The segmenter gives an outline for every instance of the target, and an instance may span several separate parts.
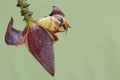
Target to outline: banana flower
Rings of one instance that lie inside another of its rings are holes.
[[[21,45],[25,43],[29,51],[37,60],[45,69],[47,72],[53,76],[54,76],[55,71],[54,68],[54,52],[53,43],[57,41],[58,39],[58,38],[55,34],[58,32],[62,32],[67,30],[70,27],[67,20],[66,19],[64,14],[58,7],[54,6],[53,5],[53,10],[49,15],[49,16],[44,17],[37,21],[35,20],[31,20],[27,22],[31,25],[27,25],[26,23],[25,29],[23,31],[17,30],[13,27],[13,18],[11,18],[7,27],[7,30],[5,36],[5,40],[6,44],[10,45],[14,45],[16,46]]]

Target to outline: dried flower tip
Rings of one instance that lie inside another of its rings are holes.
[[[19,7],[22,5],[19,1],[16,6]]]
[[[21,11],[21,16],[23,16],[29,12],[27,11],[23,11],[25,10]]]
[[[28,12],[28,15],[31,16],[33,15],[33,12]]]
[[[25,4],[21,6],[24,8],[26,8],[30,6],[31,5],[27,3],[23,3]]]

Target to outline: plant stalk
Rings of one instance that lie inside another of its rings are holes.
[[[27,0],[18,0],[17,7],[20,7],[21,11],[21,16],[24,16],[24,19],[22,20],[26,21],[27,26],[33,26],[33,21],[34,21],[32,17],[33,13],[30,11],[29,11],[28,7],[31,5],[27,3],[26,4]]]

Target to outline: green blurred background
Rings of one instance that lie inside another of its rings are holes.
[[[68,30],[68,34],[64,33],[58,33],[59,39],[59,41],[54,45],[55,51],[55,59],[56,73],[53,79],[42,67],[33,57],[26,49],[25,45],[19,46],[18,47],[10,46],[6,45],[4,41],[4,37],[6,29],[7,26],[11,16],[14,18],[14,26],[18,29],[23,30],[25,24],[26,23],[22,21],[23,17],[20,16],[20,9],[15,6],[17,2],[17,0],[0,0],[0,53],[0,80],[120,80],[120,0],[28,0],[28,3],[31,3],[30,10],[34,12],[34,13],[33,17],[38,20],[39,19],[44,16],[48,15],[51,11],[52,10],[52,6],[55,5],[59,7],[65,14],[72,28]]]

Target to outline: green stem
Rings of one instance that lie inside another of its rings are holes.
[[[20,7],[21,9],[21,16],[24,16],[24,19],[22,20],[26,21],[26,24],[30,26],[32,26],[31,23],[32,21],[33,23],[32,13],[33,15],[33,13],[29,11],[28,7],[31,5],[25,2],[28,0],[18,0],[17,7]]]

